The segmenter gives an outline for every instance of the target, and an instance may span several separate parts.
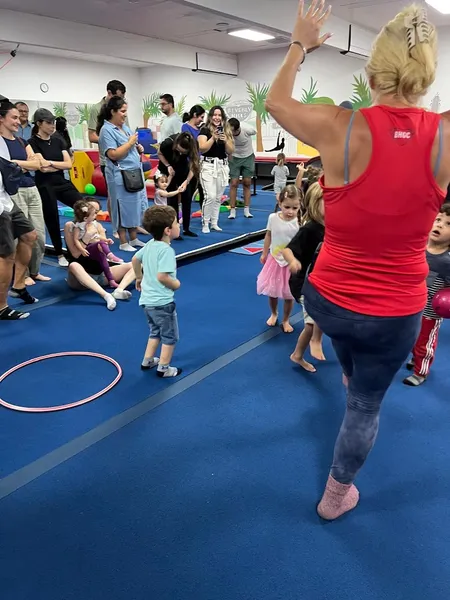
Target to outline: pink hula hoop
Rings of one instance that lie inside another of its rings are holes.
[[[26,407],[14,405],[7,402],[0,398],[0,405],[12,410],[31,413],[41,413],[59,411],[77,407],[90,402],[105,394],[113,388],[118,383],[122,376],[123,372],[121,366],[114,359],[102,354],[90,352],[82,352],[74,351],[72,352],[65,352],[55,353],[34,358],[13,367],[0,376],[0,384],[11,374],[31,364],[45,360],[54,358],[72,356],[85,356],[97,358],[104,360],[112,364],[116,367],[118,373],[114,380],[106,387],[100,391],[84,399],[72,403],[50,407]]]

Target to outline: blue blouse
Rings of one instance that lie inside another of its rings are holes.
[[[182,125],[182,127],[181,131],[190,133],[193,136],[196,141],[197,139],[200,131],[199,129],[192,126],[188,123],[187,122]]]
[[[132,134],[131,130],[127,125],[123,125],[121,130],[116,126],[106,120],[100,132],[98,145],[102,153],[106,154],[108,150],[114,149],[114,150],[127,143]],[[117,165],[107,157],[107,166],[111,171],[111,167],[115,167],[119,166],[121,170],[140,168],[141,166],[140,156],[135,146],[128,153],[125,157],[116,162],[119,164]]]

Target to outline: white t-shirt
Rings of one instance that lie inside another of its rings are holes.
[[[4,188],[2,175],[0,171],[0,216],[3,212],[10,213],[13,208],[13,202],[8,194]]]
[[[284,259],[281,253],[287,246],[297,233],[299,229],[299,223],[297,217],[290,221],[283,220],[280,212],[270,214],[268,221],[267,230],[271,232],[271,239],[270,252],[280,266],[286,267],[288,264]]]
[[[249,125],[245,123],[241,123],[241,131],[239,135],[234,137],[235,146],[235,150],[233,153],[233,157],[238,158],[246,158],[250,156],[254,153],[252,138],[257,133],[255,129]]]
[[[176,134],[179,134],[183,125],[182,120],[177,113],[173,113],[173,114],[167,117],[162,121],[160,133],[161,133],[161,143],[169,137]]]
[[[271,174],[274,178],[274,188],[276,192],[282,191],[280,190],[285,187],[290,173],[289,168],[285,165],[281,166],[277,165],[273,167]]]

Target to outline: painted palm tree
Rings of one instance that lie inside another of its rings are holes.
[[[180,100],[176,103],[175,110],[176,113],[181,116],[183,115],[185,111],[187,95],[183,95]]]
[[[148,128],[148,125],[150,118],[155,118],[161,115],[160,104],[160,93],[155,92],[150,95],[143,98],[143,122],[144,128]]]
[[[231,99],[231,95],[221,94],[223,95],[218,95],[213,89],[210,95],[205,97],[201,96],[199,99],[201,104],[205,109],[208,112],[212,107],[216,106],[220,106],[224,107]]]
[[[269,115],[265,108],[265,103],[269,89],[269,84],[259,84],[254,85],[246,81],[246,86],[248,94],[249,100],[256,115],[256,128],[257,132],[256,147],[257,152],[264,152],[262,133],[262,124],[267,122]]]
[[[301,102],[307,104],[325,104],[334,105],[335,103],[331,98],[323,96],[318,96],[318,86],[317,82],[311,76],[310,81],[310,85],[309,89],[303,89],[302,92]]]
[[[66,118],[67,116],[67,103],[54,103],[53,108],[53,112],[56,118],[57,117],[62,117]]]
[[[354,110],[358,110],[361,108],[366,108],[372,106],[373,102],[371,93],[369,85],[367,81],[363,76],[364,75],[356,76],[354,74],[354,81],[352,85],[353,89],[353,95],[351,101]]]
[[[79,116],[79,124],[85,123],[89,123],[92,107],[92,105],[88,104],[84,104],[82,105],[76,105],[76,111],[78,112]]]

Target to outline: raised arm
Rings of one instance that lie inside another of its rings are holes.
[[[328,105],[312,105],[300,103],[292,97],[296,76],[308,53],[312,52],[325,43],[331,34],[320,35],[321,29],[329,17],[330,9],[325,10],[325,0],[312,0],[310,7],[306,12],[304,6],[304,1],[300,0],[296,22],[292,35],[292,41],[285,59],[276,76],[269,90],[266,101],[266,109],[283,129],[306,144],[319,149],[325,139],[329,140],[333,133],[333,122],[344,109]]]

